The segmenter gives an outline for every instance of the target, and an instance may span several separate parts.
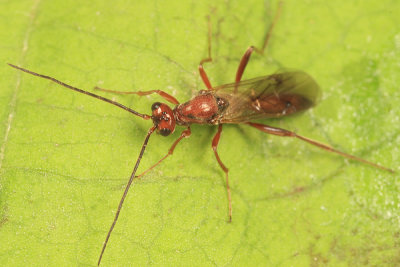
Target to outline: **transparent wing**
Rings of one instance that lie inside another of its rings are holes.
[[[220,120],[221,123],[239,123],[264,118],[275,118],[284,116],[308,109],[316,104],[320,96],[320,91],[319,87],[312,77],[304,72],[296,71],[284,72],[242,81],[238,83],[226,84],[214,88],[214,94],[229,101],[229,106],[224,112]]]

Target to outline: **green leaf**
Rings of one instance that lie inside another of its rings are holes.
[[[335,266],[359,265],[392,266],[400,263],[399,125],[400,107],[400,1],[291,1],[284,1],[282,12],[264,56],[253,55],[244,75],[244,79],[270,74],[282,68],[303,70],[311,74],[323,89],[323,98],[317,107],[300,115],[265,122],[329,144],[341,150],[397,170],[396,175],[356,162],[350,161],[297,140],[270,136],[243,125],[225,125],[218,149],[221,159],[229,168],[234,221],[227,224],[228,206],[224,175],[213,155],[211,141],[217,127],[193,125],[191,137],[182,141],[172,156],[132,186],[103,258],[104,265],[167,265],[191,266],[224,265],[249,266],[262,265],[305,266],[321,264]],[[277,7],[277,2],[247,1],[133,1],[82,1],[2,1],[0,13],[1,122],[0,131],[0,261],[4,266],[77,265],[95,265],[124,188],[151,123],[100,101],[68,90],[48,81],[11,69],[6,63],[13,63],[59,79],[74,86],[91,91],[94,86],[126,91],[161,89],[172,94],[182,103],[204,87],[196,69],[200,60],[207,57],[207,15],[211,16],[213,62],[204,65],[213,85],[232,82],[241,56],[249,45],[260,46]],[[183,128],[178,128],[171,137],[152,136],[139,168],[142,172],[164,156]],[[143,113],[150,113],[151,102],[163,100],[157,96],[145,97],[102,94]]]

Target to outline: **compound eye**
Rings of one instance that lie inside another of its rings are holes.
[[[156,102],[152,104],[151,109],[153,111],[159,108],[160,108],[161,104],[160,102]]]
[[[160,129],[159,132],[162,136],[169,136],[167,135],[171,134],[171,130],[167,128],[162,128],[164,129]]]

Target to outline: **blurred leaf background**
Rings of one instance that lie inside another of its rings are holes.
[[[56,266],[95,265],[104,239],[150,123],[107,104],[67,90],[48,81],[21,73],[7,66],[9,62],[52,76],[77,87],[89,90],[96,86],[125,91],[161,89],[171,93],[181,101],[186,101],[198,90],[204,88],[197,72],[198,62],[207,56],[207,15],[211,16],[213,62],[205,66],[212,83],[216,85],[233,81],[238,62],[249,45],[260,46],[278,5],[277,1],[95,1],[2,0],[0,14],[0,141],[0,261],[4,266],[39,265]],[[394,266],[400,264],[400,219],[399,174],[390,174],[331,154],[298,141],[268,135],[241,125],[225,125],[219,148],[220,157],[229,168],[233,202],[233,223],[227,223],[227,201],[224,176],[215,159],[210,145],[216,127],[193,125],[191,138],[183,140],[171,158],[144,177],[133,184],[103,258],[103,265],[248,266],[254,265],[295,266],[338,265]],[[400,2],[392,0],[374,1],[300,1],[286,0],[265,56],[254,55],[243,78],[266,75],[283,68],[305,70],[317,80],[323,91],[323,97],[317,108],[297,116],[266,122],[324,142],[345,151],[399,171],[400,61]],[[172,137],[152,136],[139,170],[144,170],[163,156],[180,133],[179,127]],[[158,97],[117,96],[103,93],[143,113],[150,113],[151,102],[163,100]]]

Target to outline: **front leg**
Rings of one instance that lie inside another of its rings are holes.
[[[211,37],[212,39],[211,25],[210,16],[207,17],[208,21],[208,57],[204,59],[203,58],[199,64],[198,68],[200,76],[202,79],[208,90],[213,90],[212,86],[206,73],[204,69],[203,64],[207,62],[212,62],[211,49]]]
[[[180,136],[172,145],[165,156],[162,157],[159,161],[154,164],[149,168],[140,174],[134,177],[136,178],[140,178],[148,172],[154,168],[162,162],[167,158],[172,155],[176,147],[180,141],[184,138],[190,137],[191,133],[191,131],[190,127],[186,127],[188,128],[182,132]]]
[[[161,90],[156,90],[142,91],[138,91],[128,92],[112,90],[101,88],[96,86],[96,87],[93,88],[96,90],[113,93],[116,94],[135,94],[141,96],[143,96],[153,94],[155,93],[159,95],[165,99],[167,101],[173,104],[178,105],[179,103],[179,101],[171,95]]]

